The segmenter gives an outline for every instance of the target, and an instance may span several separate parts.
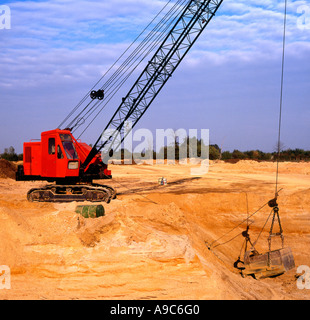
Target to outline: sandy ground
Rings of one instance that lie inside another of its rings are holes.
[[[43,184],[31,182],[17,182],[11,179],[0,179],[0,264],[9,266],[11,273],[11,289],[0,289],[0,299],[213,299],[310,299],[310,290],[297,288],[296,271],[299,265],[310,265],[310,163],[281,163],[279,181],[280,192],[279,205],[286,246],[290,246],[294,255],[296,268],[278,277],[256,280],[251,277],[243,278],[233,266],[239,255],[244,238],[240,236],[227,242],[245,229],[245,223],[213,244],[213,251],[208,250],[206,243],[211,243],[224,235],[247,217],[247,206],[250,215],[275,196],[275,163],[241,161],[235,164],[211,161],[208,173],[201,176],[191,176],[191,165],[122,165],[110,165],[114,178],[109,184],[118,190],[118,197],[109,204],[104,204],[106,216],[95,219],[84,219],[75,212],[76,203],[61,204],[31,203],[26,200],[26,194],[29,189]],[[250,232],[252,240],[256,239],[270,212],[268,205],[251,218]],[[257,242],[257,250],[267,250],[268,223]],[[158,177],[167,177],[168,185],[158,186]]]

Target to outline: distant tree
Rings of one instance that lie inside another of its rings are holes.
[[[210,145],[209,148],[209,159],[212,160],[220,159],[221,154],[218,145]]]
[[[297,148],[297,149],[294,150],[295,161],[296,160],[301,160],[305,158],[305,151],[302,149]]]
[[[183,144],[179,144],[179,149],[185,147],[187,151],[187,158],[198,157],[202,156],[201,155],[201,144],[205,145],[204,144],[203,141],[198,139],[195,137],[188,137],[181,143]]]
[[[231,152],[227,151],[224,151],[222,154],[222,158],[220,159],[225,160],[227,160],[232,159],[232,155]]]
[[[285,147],[284,143],[281,141],[280,142],[276,142],[274,146],[274,152],[277,153],[283,151]]]
[[[18,156],[15,152],[15,150],[11,145],[9,148],[5,148],[4,151],[5,152],[1,154],[1,158],[9,161],[17,161],[19,160]]]
[[[245,159],[246,157],[246,155],[242,152],[238,150],[235,149],[232,154],[232,158],[235,159]]]
[[[245,156],[245,158],[250,159],[258,159],[259,153],[258,155],[258,151],[254,150],[250,150],[252,151],[247,151],[243,152]]]
[[[272,154],[270,153],[265,153],[261,151],[258,150],[258,160],[260,160],[267,161],[272,159]]]

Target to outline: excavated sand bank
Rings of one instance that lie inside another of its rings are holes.
[[[247,217],[247,198],[250,213],[254,212],[274,196],[275,164],[243,160],[233,165],[219,161],[211,163],[208,174],[201,176],[190,176],[190,165],[130,166],[110,165],[114,179],[109,183],[119,191],[118,198],[109,204],[104,204],[106,216],[96,219],[85,219],[74,212],[77,203],[61,204],[29,203],[26,199],[27,190],[43,183],[17,182],[9,178],[0,179],[0,265],[9,265],[11,272],[11,290],[0,290],[0,299],[310,299],[309,290],[298,290],[296,283],[296,268],[281,276],[271,279],[256,280],[251,277],[242,278],[233,265],[239,254],[243,240],[242,236],[214,249],[214,253],[209,251],[204,241],[210,243],[229,231]],[[280,189],[279,204],[286,244],[292,248],[297,266],[310,264],[310,163],[280,163]],[[253,241],[257,237],[270,211],[268,207],[253,217],[250,231]],[[270,227],[266,227],[257,245],[258,250],[267,249],[267,232]],[[218,242],[225,242],[244,230],[244,224]],[[158,186],[158,177],[167,177],[168,185]]]

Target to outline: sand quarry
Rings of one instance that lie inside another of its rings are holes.
[[[105,216],[95,219],[86,219],[75,213],[76,203],[57,204],[47,203],[30,203],[25,199],[28,189],[45,184],[36,182],[18,182],[14,181],[14,167],[1,160],[0,185],[0,265],[8,265],[11,271],[11,289],[0,290],[0,299],[107,299],[111,300],[134,299],[224,299],[236,299],[240,300],[267,299],[307,300],[310,296],[310,290],[297,288],[297,266],[310,264],[310,163],[280,163],[279,187],[283,188],[278,199],[286,245],[291,247],[295,260],[296,268],[278,277],[257,280],[252,277],[243,278],[233,266],[238,257],[244,238],[240,235],[233,240],[210,251],[206,245],[222,236],[247,217],[247,205],[251,214],[274,197],[276,164],[268,162],[243,161],[233,164],[220,161],[210,162],[209,172],[201,176],[192,176],[189,171],[194,165],[110,165],[114,179],[108,183],[119,191],[117,199],[105,205]],[[252,240],[256,239],[270,212],[268,206],[252,218],[250,232]],[[257,246],[258,250],[267,250],[268,224],[261,235]],[[226,242],[246,228],[244,223],[218,242]],[[168,185],[158,185],[158,177],[166,177]]]

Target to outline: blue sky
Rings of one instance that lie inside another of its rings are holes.
[[[9,1],[0,1],[0,5],[8,5],[11,11],[11,29],[0,29],[0,153],[5,147],[14,146],[17,152],[22,152],[22,142],[40,138],[40,132],[56,128],[65,117],[121,54],[166,2],[158,0],[76,1],[69,0],[39,1]],[[284,1],[257,0],[224,0],[217,14],[140,122],[138,127],[152,129],[210,129],[210,142],[220,144],[224,150],[246,150],[259,149],[265,151],[273,151],[277,138],[279,109]],[[286,148],[310,148],[310,1],[288,1],[288,16],[283,105],[282,141]],[[109,112],[102,114],[82,138],[86,143],[94,143],[109,119]],[[108,107],[113,111],[119,104]]]

